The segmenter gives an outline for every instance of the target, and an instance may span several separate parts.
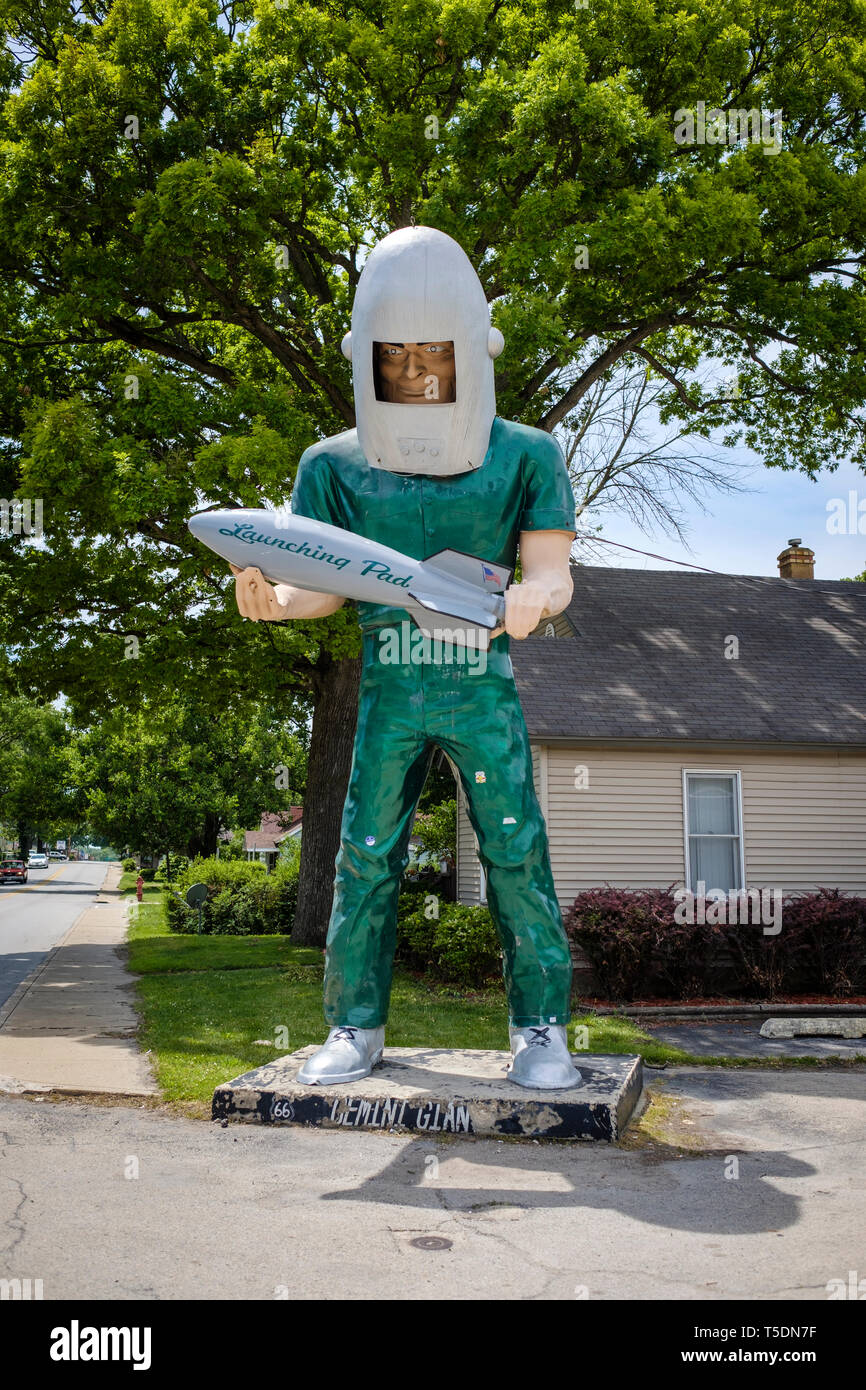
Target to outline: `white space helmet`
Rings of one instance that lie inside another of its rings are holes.
[[[342,351],[352,361],[358,440],[370,465],[393,472],[443,476],[462,473],[482,466],[496,410],[493,361],[505,344],[501,333],[490,325],[489,310],[481,283],[465,252],[451,237],[432,227],[409,227],[392,232],[374,247],[363,267],[353,305],[351,331],[343,340]],[[453,341],[456,373],[454,400],[419,404],[397,403],[378,398],[379,376],[374,364],[374,344],[431,343]]]

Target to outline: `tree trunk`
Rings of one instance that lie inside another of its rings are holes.
[[[216,857],[218,845],[218,839],[221,823],[220,815],[216,812],[207,812],[205,817],[204,840],[205,857]]]
[[[28,859],[32,837],[28,823],[24,821],[20,821],[18,825],[19,857],[26,861]]]
[[[198,856],[205,858],[215,858],[217,852],[219,831],[221,822],[219,813],[209,811],[204,813],[203,823],[197,827],[186,843],[187,856],[192,859]]]
[[[324,947],[331,910],[336,857],[339,847],[342,812],[348,785],[356,723],[361,659],[352,657],[337,662],[324,656],[318,664],[315,682],[316,695],[308,763],[307,787],[304,801],[297,906],[291,941],[298,945]]]

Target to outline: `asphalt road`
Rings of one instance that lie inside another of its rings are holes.
[[[30,869],[27,885],[0,885],[0,1006],[11,995],[17,986],[40,962],[65,934],[82,912],[91,905],[105,878],[108,866],[105,862],[86,861],[50,862],[47,869]]]
[[[662,1127],[644,1147],[399,1136],[385,1133],[213,1124],[132,1107],[0,1097],[0,1277],[43,1279],[44,1299],[463,1300],[682,1300],[829,1301],[834,1290],[866,1277],[863,1149],[866,1142],[866,1067],[830,1071],[727,1071],[700,1069],[648,1074],[649,1087],[661,1097]],[[268,1346],[270,1322],[266,1314],[247,1347]],[[598,1334],[592,1313],[578,1319],[578,1337]],[[281,1313],[276,1337],[287,1336]]]

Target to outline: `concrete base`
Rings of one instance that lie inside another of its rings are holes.
[[[774,1038],[792,1038],[802,1036],[829,1036],[847,1038],[858,1038],[866,1036],[866,1017],[823,1018],[819,1017],[789,1017],[766,1020],[760,1031],[761,1037]]]
[[[533,1091],[519,1087],[506,1078],[510,1052],[405,1048],[386,1048],[383,1060],[364,1080],[332,1087],[298,1085],[296,1078],[302,1062],[318,1048],[311,1046],[262,1066],[216,1088],[213,1099],[213,1119],[275,1124],[404,1131],[426,1134],[512,1135],[613,1141],[620,1137],[642,1091],[642,1064],[639,1056],[576,1054],[575,1059],[583,1078],[574,1088],[554,1091]]]

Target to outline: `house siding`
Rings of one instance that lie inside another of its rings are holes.
[[[458,781],[457,798],[458,813],[457,830],[457,900],[477,904],[480,900],[480,865],[477,855],[477,841],[468,817],[465,793]]]
[[[735,745],[723,750],[628,748],[583,744],[533,745],[533,776],[547,824],[557,895],[565,908],[580,891],[607,883],[621,887],[663,887],[683,884],[685,874],[682,775],[683,768],[737,771],[741,772],[746,885],[804,892],[822,886],[866,894],[866,752],[804,749],[762,751]],[[479,877],[473,835],[461,807],[458,832],[461,848],[457,891],[461,901],[477,902]],[[587,786],[577,789],[574,770],[585,766]],[[466,828],[469,833],[468,849],[464,849]]]

